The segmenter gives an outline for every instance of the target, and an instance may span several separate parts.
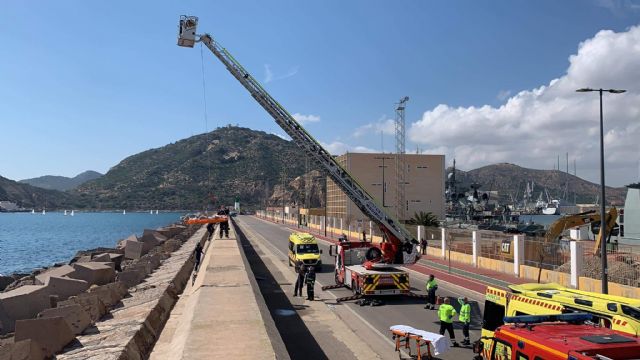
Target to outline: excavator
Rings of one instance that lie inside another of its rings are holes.
[[[601,220],[600,214],[592,210],[586,212],[563,216],[550,225],[545,235],[545,243],[555,242],[563,232],[569,229],[588,224],[598,224]],[[618,216],[618,212],[616,207],[611,207],[606,215],[605,221],[607,226],[606,233],[610,237]],[[600,246],[602,239],[602,232],[599,232],[596,238],[593,253],[598,256],[600,252]]]
[[[357,207],[377,225],[383,234],[384,241],[380,245],[368,243],[364,265],[367,269],[391,267],[395,264],[413,264],[420,258],[416,248],[418,242],[403,226],[400,222],[388,214],[346,169],[342,167],[330,153],[320,145],[286,109],[270,95],[248,71],[217,41],[209,34],[197,34],[198,17],[182,15],[179,21],[178,46],[190,48],[194,47],[196,43],[200,43],[207,47],[215,57],[219,59],[226,68],[267,112],[295,143],[311,157],[354,203]]]

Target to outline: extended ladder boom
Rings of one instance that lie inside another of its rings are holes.
[[[239,62],[234,59],[232,55],[208,34],[199,35],[195,34],[198,18],[191,16],[181,16],[178,45],[186,47],[193,47],[196,42],[201,42],[225,65],[227,69],[249,92],[254,99],[273,117],[276,122],[292,139],[295,143],[301,147],[320,164],[327,174],[356,205],[361,211],[377,224],[393,246],[392,254],[385,254],[385,261],[396,263],[413,263],[418,260],[415,248],[417,242],[403,226],[388,215],[375,202],[373,198],[296,120],[271,96]]]

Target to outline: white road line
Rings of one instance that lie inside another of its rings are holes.
[[[392,340],[387,337],[372,325],[365,319],[348,305],[343,308],[349,309],[348,310],[367,326],[375,333],[385,340],[386,342],[390,344],[395,348],[396,344]],[[288,257],[273,244],[268,241],[261,235],[251,230],[250,231],[253,235],[258,237],[268,244],[279,253],[284,257]],[[331,295],[335,299],[339,298],[329,290],[324,292]],[[409,354],[401,350],[404,356],[408,357]],[[323,285],[319,281],[315,281],[322,287]],[[322,239],[317,239],[324,242],[329,243],[329,242]],[[285,229],[294,232],[291,229],[287,228]],[[266,222],[266,220],[262,220]],[[248,224],[245,225],[249,226]]]

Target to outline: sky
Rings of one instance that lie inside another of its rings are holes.
[[[640,0],[534,1],[509,0],[428,1],[334,0],[306,2],[292,0],[250,1],[55,1],[3,1],[0,17],[0,119],[0,176],[16,180],[46,175],[74,176],[88,169],[104,173],[130,155],[231,124],[285,136],[282,130],[206,48],[179,48],[176,43],[178,17],[183,13],[200,17],[198,33],[211,33],[330,153],[395,151],[394,124],[396,102],[408,95],[406,110],[407,153],[445,154],[448,167],[455,157],[458,168],[469,170],[493,163],[506,162],[537,169],[554,169],[559,155],[564,170],[567,152],[572,174],[574,160],[578,176],[599,184],[599,94],[574,92],[578,87],[627,89],[626,94],[606,94],[603,98],[606,184],[620,187],[640,179]]]

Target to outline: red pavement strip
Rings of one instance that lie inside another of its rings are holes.
[[[456,274],[452,274],[421,264],[416,263],[416,264],[405,266],[407,268],[425,275],[433,274],[438,279],[464,288],[478,293],[484,296],[487,287],[486,283],[473,279],[473,280]],[[283,224],[279,222],[256,216],[258,218],[262,220],[271,222],[275,224],[284,225],[293,230],[307,230],[298,228],[289,224]],[[310,232],[315,236],[325,241],[336,244],[337,240],[320,235],[316,233]],[[494,287],[501,288],[500,286],[488,284]]]

